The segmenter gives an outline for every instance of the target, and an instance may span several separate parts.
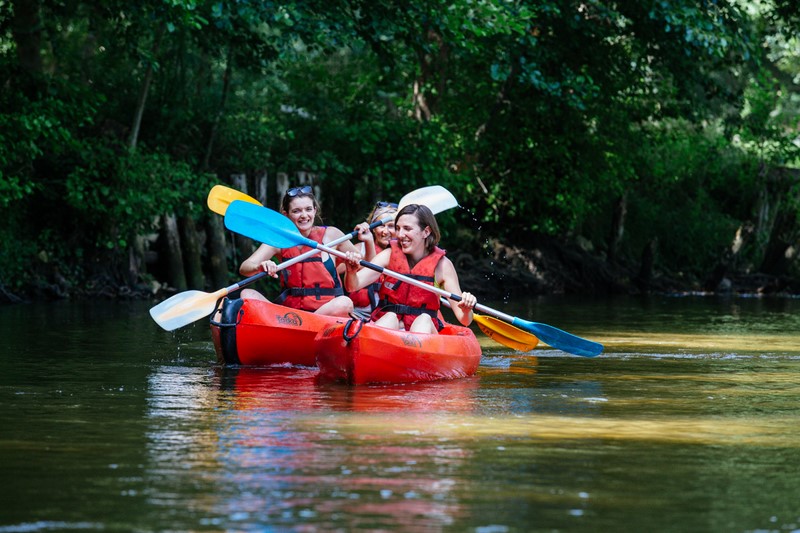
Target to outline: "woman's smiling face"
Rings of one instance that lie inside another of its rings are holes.
[[[427,227],[421,228],[417,217],[411,214],[405,214],[397,219],[395,229],[397,239],[404,253],[411,254],[417,251],[425,251],[425,240],[430,233]]]
[[[316,215],[316,211],[313,200],[309,197],[296,197],[289,204],[287,215],[301,232],[308,231],[314,226]]]
[[[395,224],[393,220],[383,225],[376,227],[373,231],[375,239],[375,244],[384,249],[389,247],[389,241],[395,237]]]

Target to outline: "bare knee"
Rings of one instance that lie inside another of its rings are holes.
[[[255,290],[251,289],[243,289],[241,292],[241,299],[253,299],[257,300],[268,301],[268,299],[259,292]]]
[[[339,296],[319,308],[315,313],[336,316],[340,316],[347,317],[353,312],[354,308],[352,300],[346,296]]]
[[[399,320],[396,314],[391,312],[385,314],[375,321],[375,324],[386,328],[393,329],[401,329]]]
[[[427,314],[418,315],[411,325],[408,331],[419,333],[438,333],[437,329],[433,322],[432,318]]]

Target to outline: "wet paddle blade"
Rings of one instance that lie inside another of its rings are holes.
[[[540,339],[543,342],[554,348],[576,355],[587,357],[594,357],[600,354],[603,350],[602,344],[579,337],[549,325],[535,322],[530,322],[514,317],[513,320],[513,325],[530,332]]]
[[[207,204],[210,209],[217,214],[224,215],[232,202],[238,200],[248,202],[257,205],[262,205],[259,201],[246,194],[223,185],[216,185],[211,190],[207,198]]]
[[[215,310],[217,300],[226,294],[226,288],[214,293],[207,293],[195,290],[187,291],[177,294],[151,308],[149,312],[154,321],[165,330],[172,331],[208,316]]]
[[[484,334],[496,342],[518,351],[528,352],[532,350],[537,346],[539,339],[533,335],[526,332],[498,319],[491,317],[473,313],[473,319]]]
[[[412,204],[419,204],[427,206],[435,214],[439,213],[458,206],[456,198],[446,189],[439,185],[433,185],[420,188],[405,195],[400,201],[398,205],[398,211],[407,205]]]

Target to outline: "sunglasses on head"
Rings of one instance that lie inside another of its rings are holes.
[[[307,185],[300,187],[296,187],[288,189],[286,193],[288,197],[294,197],[300,194],[312,194],[312,187]]]
[[[381,208],[386,207],[397,208],[399,204],[391,202],[380,201],[376,203],[376,207]]]

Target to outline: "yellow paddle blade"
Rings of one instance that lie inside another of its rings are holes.
[[[537,337],[501,320],[488,316],[473,314],[473,319],[478,325],[482,332],[496,342],[502,344],[515,350],[527,352],[533,350],[537,345],[539,341]]]
[[[214,212],[224,216],[230,204],[236,200],[240,200],[258,205],[262,205],[258,200],[244,193],[223,185],[216,185],[210,190],[207,200],[208,207]]]

